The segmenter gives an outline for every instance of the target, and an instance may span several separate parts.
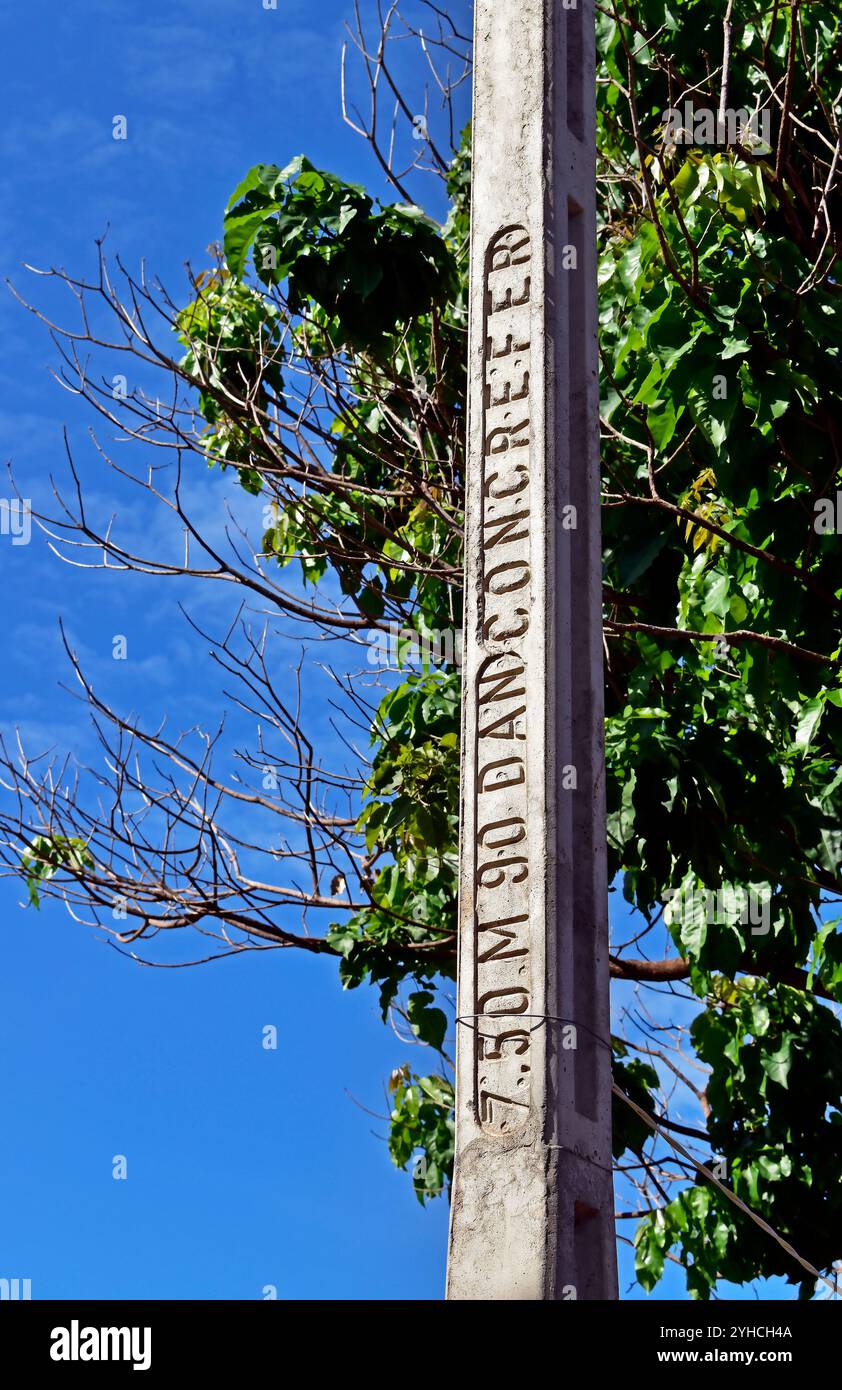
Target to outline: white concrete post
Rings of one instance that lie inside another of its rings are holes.
[[[456,1299],[609,1299],[617,1296],[613,1211],[604,789],[595,245],[594,2],[582,0],[476,0],[469,412],[457,1076],[457,1145],[448,1272],[448,1297]]]

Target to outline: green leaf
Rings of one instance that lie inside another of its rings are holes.
[[[761,1058],[761,1063],[763,1070],[768,1077],[782,1087],[786,1088],[788,1084],[788,1078],[792,1064],[791,1038],[786,1037],[776,1052],[772,1053],[764,1052]]]
[[[823,715],[825,706],[823,698],[816,698],[809,701],[803,706],[796,724],[794,741],[797,749],[806,753],[814,738]]]
[[[440,1050],[443,1046],[447,1025],[446,1016],[442,1010],[430,1006],[434,996],[430,991],[418,991],[409,996],[407,1014],[414,1035],[435,1049]]]

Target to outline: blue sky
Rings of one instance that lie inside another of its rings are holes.
[[[386,1155],[384,1141],[384,1083],[391,1069],[415,1057],[381,1022],[373,990],[342,994],[332,962],[276,952],[188,970],[144,970],[124,960],[55,905],[25,909],[19,883],[1,879],[0,910],[4,968],[0,977],[0,1110],[4,1119],[0,1164],[0,1277],[31,1278],[33,1298],[258,1298],[272,1285],[280,1298],[437,1299],[443,1292],[447,1210],[442,1201],[422,1210]],[[383,192],[367,148],[339,119],[339,61],[349,0],[283,0],[267,11],[258,0],[154,0],[117,6],[105,0],[68,0],[61,6],[6,10],[0,141],[0,241],[3,273],[51,309],[60,303],[50,282],[28,283],[21,262],[94,274],[96,237],[135,268],[141,256],[177,298],[184,293],[184,262],[202,266],[229,194],[250,166],[306,153],[314,163]],[[99,757],[83,708],[59,687],[70,678],[57,627],[60,615],[89,675],[116,706],[148,723],[214,724],[223,703],[222,683],[177,609],[179,600],[204,624],[224,628],[236,603],[221,587],[66,569],[36,535],[27,547],[0,542],[5,648],[0,723],[5,733],[19,725],[28,748],[68,750],[87,762]],[[125,534],[170,544],[159,515],[102,466],[88,434],[88,408],[54,384],[47,369],[56,359],[44,329],[5,292],[0,297],[0,435],[24,496],[44,502],[51,474],[66,482],[61,428],[66,425],[87,496],[100,516],[116,510]],[[191,483],[191,498],[209,527],[219,527],[233,484],[209,474]],[[333,738],[322,693],[312,701],[316,733],[326,746]],[[663,1298],[683,1297],[682,1273],[671,1265],[657,1293]],[[636,1297],[628,1250],[621,1250],[621,1283],[625,1296]],[[128,660],[112,661],[114,635],[127,637]],[[277,1051],[262,1048],[263,1028],[278,1027]],[[112,1178],[114,1155],[126,1155],[128,1179]],[[114,116],[126,117],[128,139],[112,140]]]

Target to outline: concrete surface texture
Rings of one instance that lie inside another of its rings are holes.
[[[610,1299],[617,1296],[610,1139],[611,1094],[604,796],[596,314],[593,0],[476,0],[470,355],[457,1075],[457,1150],[448,1269],[448,1298],[470,1300]]]

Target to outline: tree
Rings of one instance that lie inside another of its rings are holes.
[[[623,991],[615,1055],[615,1143],[623,1217],[637,1217],[637,1275],[651,1289],[669,1257],[681,1259],[692,1296],[708,1297],[717,1280],[784,1274],[808,1298],[840,1252],[837,1146],[842,1122],[842,936],[825,908],[840,896],[840,574],[836,512],[839,465],[838,98],[840,23],[829,4],[776,0],[611,0],[598,6],[598,124],[608,797],[610,874],[636,922],[612,948],[611,968]],[[388,206],[305,160],[251,169],[232,196],[210,267],[192,277],[188,304],[104,258],[92,283],[55,271],[78,301],[79,327],[51,324],[68,381],[107,422],[171,461],[133,479],[171,512],[185,534],[182,559],[133,553],[91,516],[71,457],[72,497],[39,521],[58,547],[81,546],[100,566],[232,582],[246,598],[213,657],[240,682],[237,704],[255,723],[255,743],[230,757],[220,730],[199,740],[144,730],[104,704],[68,651],[104,747],[103,768],[60,773],[20,749],[3,752],[4,780],[13,792],[0,824],[5,863],[26,879],[33,904],[54,895],[136,957],[157,934],[190,928],[213,955],[296,948],[335,957],[345,986],[378,985],[383,1010],[441,1056],[428,1076],[401,1065],[392,1075],[390,1151],[423,1200],[447,1189],[452,1158],[452,1095],[442,994],[455,973],[461,563],[470,128],[459,133],[458,94],[470,67],[467,33],[431,3],[429,35],[378,2],[372,41],[357,7],[353,42],[370,103],[360,117],[342,71],[346,118],[363,134],[401,201]],[[298,671],[292,700],[275,683],[272,622],[254,624],[254,604],[297,625],[313,652],[336,642],[335,678],[346,735],[365,728],[371,753],[347,768],[325,768],[305,728],[307,666]],[[224,551],[200,532],[182,500],[186,469],[229,469],[264,510],[259,539],[233,521]],[[394,37],[418,40],[443,113],[397,84],[391,58]],[[107,369],[95,378],[84,353],[126,354],[169,387],[116,393]],[[374,694],[353,674],[353,659],[380,653],[382,685]],[[443,183],[449,210],[442,222],[422,211],[431,176]]]

